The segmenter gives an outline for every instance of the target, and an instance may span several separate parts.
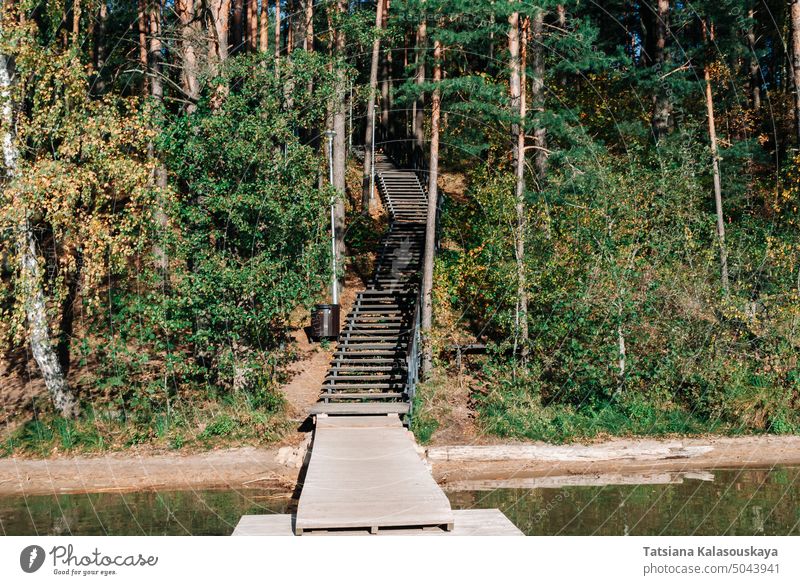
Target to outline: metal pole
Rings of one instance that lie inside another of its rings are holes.
[[[337,270],[337,256],[335,226],[335,197],[331,202],[330,210],[331,232],[332,260],[332,305],[338,305],[338,286],[336,270]],[[329,177],[330,184],[332,187],[334,183],[333,170],[333,139],[336,134],[334,130],[329,130],[325,132],[328,139]]]
[[[375,163],[375,121],[376,113],[378,109],[378,105],[374,104],[372,115],[372,142],[371,147],[372,151],[371,161],[370,184],[369,199],[371,207],[373,201],[374,187]]]

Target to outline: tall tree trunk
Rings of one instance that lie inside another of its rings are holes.
[[[792,37],[792,62],[791,66],[794,82],[796,136],[800,146],[800,0],[793,0],[791,3],[791,9],[790,14]]]
[[[14,198],[13,207],[20,215],[16,229],[16,246],[19,275],[17,292],[22,298],[27,324],[27,335],[33,356],[41,372],[46,387],[56,410],[63,416],[69,418],[75,417],[79,412],[78,400],[69,387],[54,345],[47,316],[46,300],[42,283],[43,276],[37,253],[37,246],[26,203],[19,198]],[[14,133],[15,118],[11,92],[15,77],[13,62],[6,54],[0,54],[0,95],[4,127],[3,140],[3,152],[7,178],[12,180],[18,175],[19,154]]]
[[[268,0],[261,0],[259,19],[259,51],[265,54],[268,50],[268,39],[269,19]]]
[[[337,258],[341,260],[345,257],[345,202],[346,194],[347,122],[346,102],[347,82],[345,70],[346,58],[346,39],[344,27],[338,26],[334,32],[335,38],[336,62],[336,95],[333,114],[333,130],[335,130],[333,160],[333,183],[334,187],[340,195],[334,210],[334,222],[336,230],[336,244]],[[346,14],[348,7],[348,0],[337,0],[336,9],[340,15]],[[339,283],[342,291],[344,282]]]
[[[490,27],[489,38],[488,57],[488,61],[490,64],[494,62],[495,56],[495,32],[494,30],[496,22],[496,17],[494,13],[489,14],[489,23]]]
[[[161,0],[149,0],[148,14],[149,24],[149,39],[148,70],[150,81],[150,92],[157,109],[155,124],[156,130],[160,129],[162,119],[163,97],[162,64],[161,15],[162,9]],[[155,145],[151,142],[148,147],[149,154],[154,162],[153,181],[158,191],[154,213],[154,221],[158,231],[153,246],[153,254],[156,268],[162,280],[162,285],[166,286],[168,279],[169,260],[163,245],[164,238],[168,224],[168,219],[161,198],[166,191],[167,183],[167,173],[155,150]]]
[[[662,78],[666,75],[667,52],[666,47],[669,30],[669,20],[670,4],[669,0],[658,0],[655,18],[655,35],[654,64],[656,75]],[[670,124],[671,106],[668,94],[660,84],[653,99],[654,107],[651,124],[654,137],[656,142],[669,131]]]
[[[108,7],[107,2],[103,0],[98,8],[97,21],[97,26],[95,30],[95,59],[94,66],[97,73],[96,81],[94,85],[96,93],[100,94],[104,92],[105,88],[105,83],[103,79],[103,70],[105,66],[107,53],[106,44],[106,32],[108,20]]]
[[[558,4],[556,8],[556,23],[562,34],[567,35],[567,13],[564,4]],[[556,82],[562,87],[567,85],[567,79],[566,74],[562,71],[558,71]]]
[[[305,51],[312,52],[314,49],[314,38],[313,15],[314,5],[312,0],[304,0],[304,15],[303,24],[304,36],[303,47]]]
[[[301,50],[305,48],[306,44],[305,24],[306,20],[305,8],[307,0],[292,0],[290,3],[290,9],[288,14],[290,21],[290,37],[292,50]]]
[[[195,0],[177,0],[176,7],[181,27],[180,31],[182,54],[182,73],[183,89],[189,103],[186,106],[186,111],[191,114],[196,108],[196,104],[200,95],[200,88],[198,78],[198,68],[196,51],[193,43],[197,36],[195,21]]]
[[[259,45],[258,0],[246,0],[247,4],[247,50],[252,53],[257,52]]]
[[[65,274],[66,293],[61,304],[61,318],[58,326],[59,338],[56,349],[61,367],[65,377],[68,377],[71,365],[71,342],[74,332],[75,305],[77,300],[78,292],[83,264],[83,253],[77,249],[67,252],[72,256],[75,267],[74,273]]]
[[[288,57],[294,49],[295,43],[296,15],[294,14],[295,10],[295,0],[287,0],[287,11],[286,15],[287,27],[287,34],[286,51]]]
[[[729,293],[729,280],[727,256],[727,251],[725,241],[725,228],[722,197],[717,135],[716,133],[715,118],[710,71],[710,63],[705,63],[704,70],[705,91],[710,147],[712,158],[712,166],[714,193],[717,219],[717,230],[719,249],[722,287],[725,294]],[[709,27],[704,20],[703,25],[703,37],[709,37],[712,44],[714,40],[714,30],[713,25]]]
[[[543,31],[545,12],[541,10],[534,15],[532,21],[526,17],[523,28],[524,41],[522,45],[521,52],[523,59],[522,75],[524,79],[526,69],[524,61],[527,50],[527,39],[530,32],[533,40],[532,61],[531,98],[532,107],[538,116],[533,132],[535,149],[534,158],[534,165],[536,173],[537,186],[540,191],[544,188],[548,167],[547,132],[540,115],[544,112],[545,104],[544,88],[545,66]],[[525,88],[523,83],[523,93]]]
[[[233,11],[231,23],[231,39],[232,49],[235,55],[243,49],[244,33],[244,0],[233,0]]]
[[[381,68],[381,134],[384,139],[388,136],[390,111],[391,107],[390,101],[391,89],[391,77],[392,65],[391,46],[382,51]],[[390,0],[383,0],[383,10],[382,25],[385,29],[388,23],[388,13]]]
[[[437,38],[434,42],[434,58],[433,81],[435,85],[431,100],[431,129],[428,190],[428,204],[426,220],[426,231],[423,268],[422,292],[421,330],[422,352],[422,371],[423,379],[427,379],[431,375],[433,352],[430,335],[432,326],[432,297],[438,199],[439,134],[440,130],[441,106],[441,91],[439,85],[442,78],[442,43]]]
[[[427,31],[425,19],[417,26],[416,39],[416,48],[415,52],[416,66],[415,81],[418,86],[422,86],[425,82],[426,69],[425,60],[425,54],[427,39]],[[424,108],[425,100],[424,93],[420,92],[413,105],[413,128],[416,145],[421,153],[424,149],[425,144],[424,125]]]
[[[275,17],[274,52],[276,63],[280,56],[281,48],[281,0],[275,0]]]
[[[146,0],[138,0],[137,7],[137,16],[139,47],[139,62],[142,72],[142,96],[148,95],[149,82],[148,75],[149,71],[148,62],[148,54],[147,35],[149,19],[147,8]]]
[[[376,8],[375,37],[373,41],[371,60],[369,86],[369,95],[366,113],[366,122],[362,189],[362,213],[367,214],[372,196],[371,190],[372,180],[372,168],[373,162],[372,158],[374,113],[375,106],[380,48],[380,36],[382,28],[383,16],[383,0],[379,0]]]
[[[520,17],[518,12],[514,12],[509,15],[509,32],[508,36],[510,83],[510,114],[516,118],[511,127],[511,141],[515,172],[515,209],[516,215],[515,254],[518,284],[517,290],[516,323],[514,338],[514,354],[520,346],[523,363],[527,358],[528,333],[527,318],[528,306],[525,267],[525,244],[526,222],[525,195],[525,127],[524,122],[526,115],[524,69],[525,65],[521,57],[520,40]],[[526,45],[524,37],[522,45]]]
[[[227,59],[229,52],[229,22],[230,0],[208,0],[209,4],[209,10],[213,26],[214,40],[216,52],[216,57],[219,62],[223,62]]]
[[[794,50],[794,45],[791,22],[787,22],[788,34],[788,40],[786,50],[782,51],[780,44],[773,49],[773,70],[772,79],[780,79],[780,84],[784,93],[787,94],[793,91],[796,86],[795,79],[794,68],[792,64],[792,57]]]
[[[749,9],[748,16],[750,23],[747,32],[747,38],[750,55],[749,62],[749,77],[751,105],[754,110],[760,109],[761,105],[761,76],[759,60],[757,55],[756,48],[755,19],[755,10]]]
[[[80,0],[73,0],[73,7],[72,36],[72,40],[73,44],[77,46],[79,39],[80,28],[81,8]]]

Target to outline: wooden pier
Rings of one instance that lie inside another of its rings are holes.
[[[378,532],[376,536],[523,536],[522,532],[499,510],[495,509],[453,510],[454,526],[450,532],[437,527],[423,528],[405,528],[385,529]],[[246,515],[241,518],[232,535],[233,536],[292,536],[295,532],[295,516],[290,514],[272,514],[270,515]],[[304,533],[304,537],[311,536],[373,536],[368,530],[346,529],[344,530],[318,530]]]
[[[317,417],[313,448],[297,511],[295,530],[297,534],[316,529],[367,529],[374,534],[385,528],[408,527],[440,527],[452,531],[454,520],[448,499],[436,483],[415,449],[413,440],[396,414],[381,416],[351,417]]]

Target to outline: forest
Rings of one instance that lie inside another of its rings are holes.
[[[328,299],[334,253],[344,288],[367,274],[387,219],[370,202],[373,151],[423,172],[437,227],[438,248],[426,261],[422,309],[423,381],[415,398],[412,428],[423,442],[461,409],[480,434],[558,441],[613,435],[800,433],[800,0],[635,1],[459,0],[3,0],[0,34],[0,92],[4,171],[0,210],[0,454],[103,449],[149,444],[176,449],[236,441],[276,441],[293,427],[281,391],[299,354],[290,332],[307,324],[310,307]],[[481,348],[477,355],[460,355],[464,346]]]

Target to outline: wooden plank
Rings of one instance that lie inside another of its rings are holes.
[[[522,532],[499,510],[495,509],[453,510],[454,527],[452,531],[447,531],[440,528],[410,529],[386,529],[378,531],[377,536],[523,536]],[[291,536],[295,534],[294,527],[295,520],[291,514],[270,514],[266,515],[246,515],[242,517],[233,532],[232,536]],[[304,533],[304,536],[371,536],[367,530],[346,530],[342,531],[313,531]]]
[[[370,415],[393,414],[407,414],[410,409],[410,405],[405,402],[397,402],[395,403],[333,403],[329,404],[317,403],[310,410],[310,414],[315,415],[320,414],[343,415]]]
[[[368,529],[393,527],[453,525],[453,517],[449,502],[428,471],[416,450],[411,434],[404,429],[398,417],[394,415],[387,417],[365,417],[357,421],[340,421],[332,423],[329,417],[318,418],[315,433],[312,453],[298,506],[296,525],[296,531],[348,528]],[[357,422],[359,426],[344,426]]]

